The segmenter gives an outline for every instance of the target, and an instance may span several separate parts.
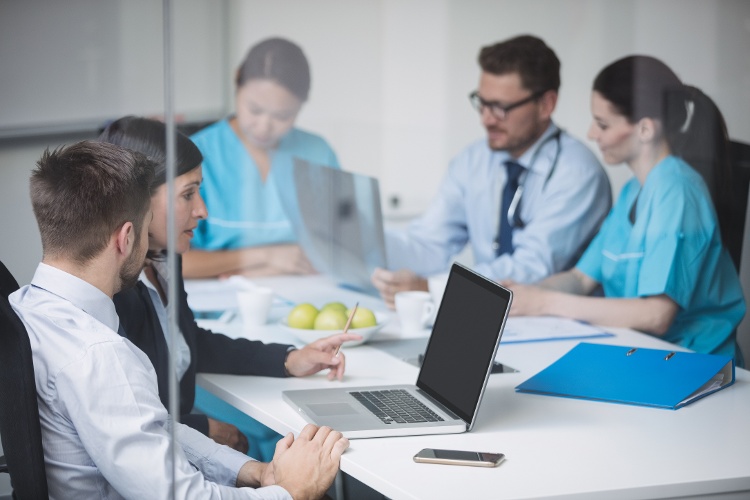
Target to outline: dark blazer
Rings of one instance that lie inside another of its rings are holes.
[[[192,312],[188,305],[182,276],[180,259],[178,263],[178,280],[177,287],[179,298],[178,325],[190,349],[191,359],[189,367],[180,381],[180,422],[208,435],[208,421],[205,415],[191,414],[195,397],[195,380],[197,372],[280,377],[286,376],[284,362],[290,346],[243,339],[235,339],[200,328],[196,323]],[[160,399],[167,409],[169,400],[168,377],[168,349],[165,337],[147,287],[139,281],[135,287],[123,291],[114,295],[114,302],[126,337],[149,357],[156,371]]]

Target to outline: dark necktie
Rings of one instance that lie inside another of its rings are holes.
[[[508,213],[511,202],[519,186],[519,178],[524,169],[522,165],[512,160],[507,160],[504,164],[506,168],[507,176],[507,180],[503,189],[500,216],[499,232],[496,241],[496,256],[513,252],[512,235],[512,228],[511,221],[508,220]]]

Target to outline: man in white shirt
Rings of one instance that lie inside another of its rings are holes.
[[[511,279],[517,282],[530,283],[573,266],[611,208],[611,190],[607,176],[594,154],[584,145],[557,127],[552,121],[560,83],[560,63],[554,52],[539,38],[523,35],[483,48],[478,58],[482,69],[478,90],[469,96],[480,115],[488,136],[470,145],[454,158],[431,205],[406,230],[386,232],[387,257],[390,270],[376,269],[371,279],[386,302],[392,306],[394,294],[402,290],[427,289],[426,276],[447,272],[451,262],[467,244],[471,245],[476,271],[495,280]]]
[[[118,333],[119,322],[111,296],[137,281],[148,246],[147,226],[151,218],[149,185],[154,170],[145,156],[105,143],[83,142],[44,154],[30,178],[32,203],[42,237],[43,257],[31,284],[12,294],[9,300],[30,334],[46,468],[50,498],[232,498],[295,499],[320,497],[331,484],[348,441],[332,429],[307,426],[295,440],[291,434],[280,440],[271,464],[256,462],[186,426],[172,421],[159,399],[154,369],[146,355]],[[175,435],[174,456],[170,447],[172,427]]]

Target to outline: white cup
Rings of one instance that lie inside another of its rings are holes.
[[[441,303],[442,299],[447,283],[448,278],[448,274],[440,274],[438,275],[431,276],[427,278],[428,284],[428,289],[432,299],[433,303],[437,306]]]
[[[265,287],[255,287],[237,291],[237,297],[238,309],[244,326],[253,326],[264,325],[267,321],[273,298],[273,290]]]
[[[435,307],[430,321],[434,324],[439,307],[440,306],[447,282],[449,274],[445,273],[428,277],[428,289],[433,303]]]
[[[425,328],[432,317],[435,307],[431,299],[430,293],[425,291],[403,291],[395,294],[395,304],[397,313],[401,326],[403,332],[412,333],[420,331]]]

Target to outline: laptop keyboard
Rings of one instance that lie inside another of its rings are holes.
[[[435,413],[405,390],[401,389],[394,390],[349,392],[350,394],[366,407],[373,414],[386,424],[399,423],[417,423],[441,421],[445,420]]]

